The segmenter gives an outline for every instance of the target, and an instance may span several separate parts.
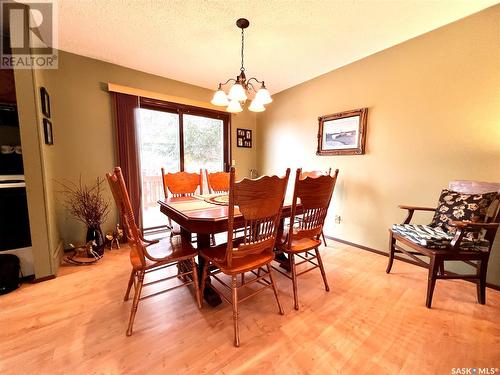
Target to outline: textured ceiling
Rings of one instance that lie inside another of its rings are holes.
[[[390,0],[272,1],[268,0],[236,1],[214,1],[188,0],[183,1],[121,0],[59,0],[59,49],[201,86],[215,89],[218,82],[238,74],[240,59],[240,33],[234,24],[237,18],[244,17],[251,21],[246,33],[245,64],[247,77],[254,76],[265,80],[270,92],[277,92],[424,33],[498,3],[492,0]]]

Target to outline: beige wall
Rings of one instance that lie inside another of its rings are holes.
[[[44,146],[44,159],[48,162],[50,191],[58,190],[54,181],[68,180],[77,181],[81,173],[83,182],[93,181],[98,175],[102,177],[115,166],[115,140],[111,96],[106,90],[107,82],[198,101],[209,102],[214,91],[173,80],[145,73],[97,60],[61,51],[59,55],[59,68],[55,70],[46,70],[38,78],[38,82],[46,87],[51,97],[54,140],[55,146]],[[256,148],[250,149],[235,148],[235,129],[239,127],[250,128],[256,131],[255,114],[246,112],[232,116],[233,142],[233,156],[240,177],[247,176],[249,169],[256,168]],[[84,226],[68,216],[61,202],[61,197],[57,192],[47,198],[53,201],[51,216],[57,218],[52,228],[58,227],[59,236],[65,242],[82,242],[84,238]],[[116,213],[112,214],[103,230],[112,228],[116,222]]]
[[[397,208],[397,204],[435,206],[441,189],[453,178],[500,182],[500,4],[482,12],[361,60],[277,94],[268,110],[257,117],[259,144],[258,164],[260,173],[282,172],[287,166],[311,169],[340,168],[340,174],[330,215],[340,215],[343,221],[338,226],[330,220],[326,228],[327,234],[370,247],[386,251],[388,242],[387,229],[391,224],[401,222],[405,213]],[[366,156],[316,156],[318,116],[363,107],[369,107]],[[499,233],[490,262],[488,280],[500,286],[500,237]],[[418,216],[422,224],[429,222],[431,217]]]

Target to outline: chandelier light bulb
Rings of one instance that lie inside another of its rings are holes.
[[[226,94],[225,93],[220,87],[214,94],[214,95],[211,101],[212,104],[218,106],[225,106],[229,105],[229,101]]]
[[[227,111],[231,113],[235,113],[242,112],[242,110],[243,110],[239,101],[235,100],[230,100],[227,109]]]

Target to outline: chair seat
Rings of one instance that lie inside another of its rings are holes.
[[[197,255],[197,249],[194,248],[191,243],[180,236],[176,236],[164,239],[157,244],[154,244],[147,247],[147,251],[151,257],[158,258],[157,261],[146,258],[146,269],[150,269],[159,266],[178,261],[190,259]]]
[[[316,248],[322,244],[321,240],[317,240],[312,238],[304,238],[296,240],[292,238],[292,243],[290,249],[287,248],[288,234],[290,228],[288,227],[284,232],[281,241],[277,246],[279,250],[284,252],[291,253],[296,253],[311,250]]]
[[[454,236],[447,233],[438,227],[433,227],[426,225],[404,224],[394,224],[392,227],[392,231],[398,234],[416,244],[429,249],[448,249],[452,240],[453,240]],[[489,251],[489,241],[485,240],[476,240],[463,237],[461,243],[460,250],[467,251]]]
[[[216,265],[224,274],[231,275],[235,275],[253,270],[270,263],[274,258],[274,253],[263,253],[250,255],[240,258],[233,257],[231,266],[228,266],[225,261],[225,257],[227,246],[227,244],[222,244],[217,246],[199,250],[199,252],[202,257]]]

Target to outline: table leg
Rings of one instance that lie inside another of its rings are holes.
[[[203,292],[203,296],[206,301],[210,306],[214,307],[219,305],[223,301],[218,294],[207,285],[211,283],[211,281],[209,277],[206,282],[205,290],[204,288]],[[210,247],[210,234],[197,234],[197,245],[198,249],[202,248],[206,248]],[[205,263],[205,259],[198,255],[198,273],[199,277],[198,278],[201,285],[202,279],[202,271]]]

